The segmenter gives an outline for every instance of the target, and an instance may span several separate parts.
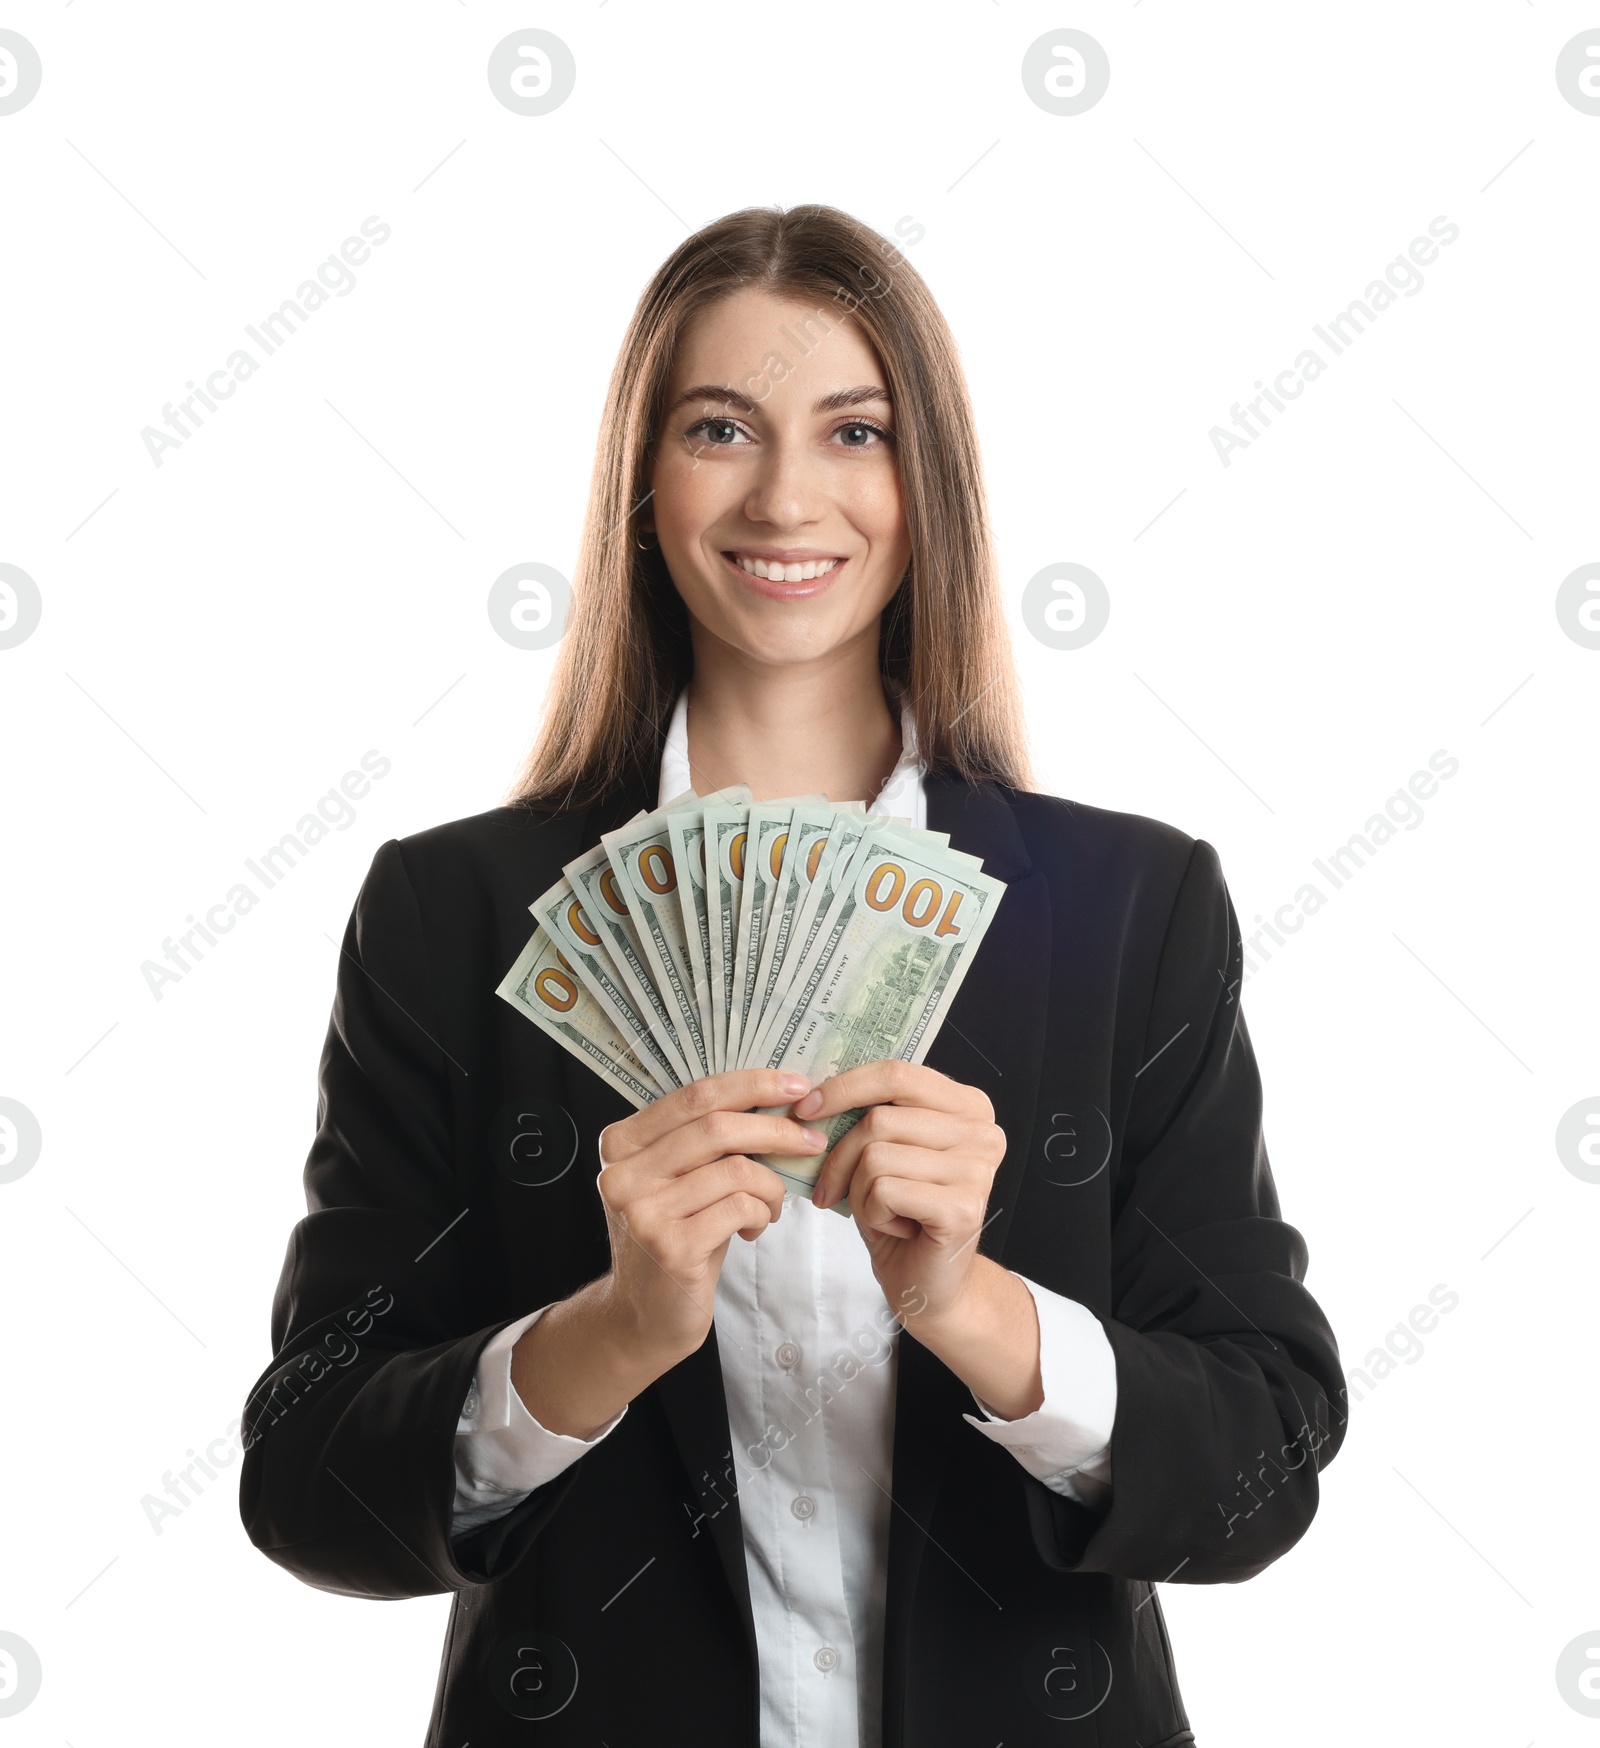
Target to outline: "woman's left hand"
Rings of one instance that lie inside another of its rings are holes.
[[[992,1182],[1007,1144],[986,1094],[921,1065],[884,1059],[833,1076],[796,1102],[792,1114],[808,1124],[852,1108],[866,1107],[863,1117],[831,1149],[813,1191],[814,1206],[825,1207],[847,1195],[871,1257],[874,1273],[893,1309],[903,1318],[941,1318],[958,1305],[971,1274]]]

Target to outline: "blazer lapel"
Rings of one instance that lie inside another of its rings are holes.
[[[736,1472],[715,1326],[701,1347],[658,1378],[645,1393],[659,1404],[686,1471],[694,1502],[692,1512],[709,1536],[729,1585],[745,1637],[752,1670],[758,1668],[758,1653],[735,1478]],[[600,1130],[632,1114],[632,1107],[606,1081],[561,1050],[560,1066],[568,1105],[581,1135],[591,1139],[597,1176]],[[659,765],[588,809],[572,852],[575,857],[599,842],[604,833],[623,824],[638,811],[658,805]],[[604,1210],[596,1187],[591,1204],[603,1254],[609,1252]]]
[[[1045,1030],[1051,945],[1051,908],[1046,875],[1033,866],[1010,806],[995,785],[933,776],[925,779],[928,828],[949,832],[952,847],[981,856],[985,872],[1006,882],[1006,890],[926,1060],[928,1066],[987,1093],[1008,1143],[992,1186],[978,1251],[1000,1262],[1030,1152]],[[909,1672],[911,1606],[945,1458],[962,1410],[976,1412],[968,1390],[926,1348],[903,1334],[897,1371],[892,1494],[896,1506],[891,1527],[886,1614],[884,1689],[886,1744],[899,1742],[903,1721],[903,1697]]]
[[[1006,1153],[992,1185],[979,1252],[996,1260],[1002,1259],[1007,1233],[1023,1181],[1037,1099],[1045,1026],[1051,946],[1051,912],[1047,876],[1033,866],[1010,806],[994,784],[971,784],[949,778],[926,778],[928,828],[949,832],[952,847],[981,856],[985,872],[1007,883],[999,905],[926,1061],[944,1074],[985,1091],[1007,1140]]]

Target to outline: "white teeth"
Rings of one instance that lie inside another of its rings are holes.
[[[837,558],[786,564],[735,555],[741,568],[751,574],[764,579],[793,583],[812,579],[831,570],[841,561]]]

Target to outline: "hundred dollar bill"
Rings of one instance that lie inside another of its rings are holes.
[[[812,879],[800,894],[796,914],[790,925],[786,952],[754,1036],[746,1042],[746,1057],[752,1062],[760,1062],[765,1036],[782,1004],[782,999],[815,940],[817,931],[836,891],[835,875],[846,868],[856,846],[874,823],[862,813],[836,819]]]
[[[751,807],[748,787],[735,784],[713,794],[704,808],[679,804],[696,799],[691,795],[674,798],[663,810],[682,909],[687,959],[701,1037],[710,1051],[706,1071],[716,1073],[737,1065],[728,1048],[732,999],[742,984],[738,962],[741,943],[740,919],[744,901],[747,841]],[[858,836],[867,821],[864,802],[837,803],[832,812],[854,820],[853,834]],[[784,805],[827,805],[823,796],[788,799]],[[758,961],[763,989],[783,966],[774,959],[764,974]],[[625,830],[639,827],[647,815],[638,813]],[[764,1020],[765,1001],[759,1005]]]
[[[709,940],[708,976],[715,1066],[718,1073],[732,1065],[728,1052],[729,1008],[740,903],[745,875],[747,830],[750,806],[707,807],[703,812],[707,874],[706,890]]]
[[[829,835],[829,846],[823,855],[793,923],[783,965],[779,969],[754,1036],[743,1042],[741,1065],[752,1065],[762,1060],[765,1043],[774,1022],[784,1010],[783,999],[815,949],[818,930],[842,884],[846,883],[854,851],[871,828],[891,823],[909,837],[929,846],[947,846],[949,834],[925,831],[894,815],[887,819],[865,813],[856,803],[857,811],[837,820]],[[970,858],[973,866],[982,866],[977,858]]]
[[[707,1072],[717,1072],[714,1031],[711,1025],[711,960],[712,946],[707,899],[707,857],[703,807],[696,806],[670,807],[666,815],[665,826],[676,879],[692,995],[707,1056]],[[750,805],[751,795],[747,785],[730,785],[707,798],[707,805]]]
[[[669,814],[667,824],[668,839],[673,860],[696,1009],[701,1018],[702,1039],[709,1054],[709,1067],[713,1073],[718,1068],[712,1024],[710,956],[711,944],[707,897],[707,858],[703,811],[687,807]]]
[[[712,1072],[710,1040],[703,1035],[702,1016],[708,1011],[697,1003],[695,970],[679,892],[680,880],[668,823],[674,815],[701,814],[698,798],[685,807],[657,809],[633,823],[604,834],[601,839],[631,920],[652,984],[665,1005],[688,1068],[695,1079]]]
[[[802,898],[815,880],[828,848],[828,838],[842,810],[825,802],[820,805],[803,803],[795,808],[761,944],[750,1007],[762,1024],[771,1009],[771,997],[782,976]],[[754,1029],[750,1030],[749,1043],[754,1043]],[[742,1043],[741,1056],[749,1046]]]
[[[623,984],[602,938],[569,880],[565,875],[530,905],[529,910],[566,955],[583,982],[663,1094],[685,1083],[686,1077],[679,1073]]]
[[[761,1017],[756,999],[759,969],[767,922],[787,851],[796,807],[827,802],[824,794],[753,804],[749,810],[745,868],[731,977],[726,1059],[730,1068],[741,1065],[744,1035]]]
[[[542,926],[535,931],[495,992],[578,1059],[601,1074],[637,1108],[644,1108],[659,1093],[600,1001],[592,994],[550,934]]]
[[[869,831],[856,846],[849,871],[822,924],[804,973],[784,998],[778,1023],[764,1038],[759,1060],[748,1065],[795,1070],[816,1084],[847,1069],[884,1058],[921,1062],[945,1018],[1006,886],[969,866],[945,849],[920,843],[896,826],[882,824]],[[808,1195],[828,1155],[765,1157],[764,1162]],[[820,1121],[830,1149],[862,1116],[857,1108]]]
[[[672,1069],[677,1084],[686,1084],[699,1076],[692,1066],[693,1046],[676,1034],[673,1016],[646,963],[628,906],[603,841],[568,863],[562,869],[592,928],[599,936],[614,979],[648,1029]]]

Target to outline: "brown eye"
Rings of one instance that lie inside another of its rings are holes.
[[[685,436],[690,439],[703,432],[708,446],[715,447],[733,446],[733,439],[739,434],[741,429],[736,422],[725,418],[709,418],[698,422],[687,429]],[[725,433],[728,435],[712,435],[712,433]]]

